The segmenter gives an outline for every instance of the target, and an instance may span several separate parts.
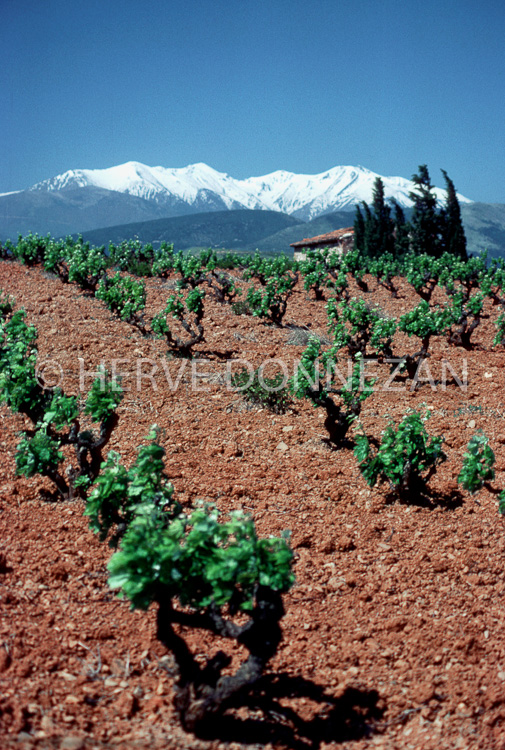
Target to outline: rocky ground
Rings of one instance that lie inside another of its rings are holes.
[[[495,309],[475,332],[476,346],[468,351],[435,339],[429,365],[432,380],[413,390],[401,380],[394,391],[378,387],[363,407],[362,422],[366,433],[378,437],[390,419],[399,420],[408,408],[430,407],[429,433],[444,436],[447,458],[431,481],[431,503],[392,502],[384,486],[369,490],[350,448],[333,451],[327,447],[321,411],[299,400],[281,415],[252,406],[226,384],[226,369],[232,359],[243,358],[258,366],[268,358],[283,359],[290,371],[303,350],[304,327],[324,336],[326,329],[324,302],[313,302],[299,286],[290,300],[283,328],[271,327],[206,298],[204,322],[207,341],[199,346],[198,362],[166,358],[166,345],[113,318],[101,302],[39,270],[4,261],[0,265],[0,288],[14,296],[38,331],[39,361],[60,378],[63,391],[84,396],[100,361],[123,372],[123,385],[129,387],[118,410],[120,420],[109,444],[129,466],[153,423],[160,425],[166,454],[166,470],[184,507],[199,499],[214,501],[223,512],[240,507],[252,513],[261,536],[289,530],[295,554],[296,585],[285,597],[284,639],[261,688],[265,700],[216,723],[213,736],[201,739],[182,731],[172,707],[174,663],[155,638],[154,612],[133,612],[108,589],[106,565],[112,551],[90,532],[81,501],[62,503],[50,496],[48,480],[16,478],[14,455],[25,418],[1,406],[0,521],[0,743],[2,747],[87,749],[96,748],[309,748],[357,750],[372,748],[505,748],[505,521],[498,513],[496,495],[484,489],[474,497],[458,491],[457,478],[468,439],[482,427],[496,455],[496,487],[505,487],[504,379],[505,351],[493,347]],[[401,282],[398,300],[370,279],[366,299],[397,317],[420,301],[407,284]],[[148,280],[147,318],[163,308],[171,281]],[[206,634],[187,633],[192,648],[208,655],[221,646]],[[444,358],[462,380],[466,360],[468,387],[449,376],[443,387]],[[415,343],[397,333],[394,349],[402,354],[415,351]],[[379,385],[386,381],[386,371],[378,368]]]

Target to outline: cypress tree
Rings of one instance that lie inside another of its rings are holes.
[[[373,214],[371,218],[370,235],[368,250],[369,255],[374,257],[388,253],[394,253],[394,225],[391,215],[391,209],[385,200],[384,185],[381,178],[377,177],[374,184],[373,191],[373,200],[372,204]]]
[[[364,200],[361,204],[362,208],[356,206],[356,216],[354,224],[354,247],[360,250],[362,254],[373,258],[388,252],[394,252],[394,223],[391,217],[391,208],[385,201],[384,185],[380,177],[376,177],[373,189],[373,200],[370,207]]]
[[[410,240],[410,225],[407,221],[402,207],[393,199],[393,204],[395,212],[394,215],[394,254],[396,258],[400,258],[406,254],[409,250]]]
[[[365,228],[365,223],[364,218],[359,205],[356,205],[356,212],[354,222],[354,249],[362,253],[364,252]]]
[[[425,253],[439,258],[442,251],[442,245],[440,235],[440,218],[437,212],[437,201],[434,194],[427,166],[419,165],[418,172],[411,177],[416,186],[415,190],[409,193],[409,197],[413,201],[414,205],[411,223],[411,249],[418,254]]]
[[[373,239],[374,233],[373,217],[369,206],[364,200],[362,203],[364,214],[364,230],[363,251],[364,255],[368,257],[375,254],[371,252],[372,246],[371,244]]]
[[[445,179],[447,192],[445,206],[441,213],[441,222],[442,244],[444,250],[464,260],[468,259],[466,244],[466,238],[462,221],[460,207],[455,187],[453,182],[449,177],[446,171],[442,169],[442,173]]]

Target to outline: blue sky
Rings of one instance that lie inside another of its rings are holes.
[[[151,166],[178,167],[201,161],[236,178],[269,173],[277,169],[314,174],[338,165],[361,165],[383,175],[411,176],[420,164],[427,163],[434,184],[445,185],[439,169],[444,167],[460,192],[475,200],[505,203],[505,4],[500,0],[267,0],[45,0],[0,0],[0,192],[24,189],[41,180],[74,168],[104,168],[135,159]]]

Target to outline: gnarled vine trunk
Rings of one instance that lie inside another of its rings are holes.
[[[163,592],[158,596],[157,637],[174,655],[179,671],[174,704],[184,728],[188,731],[197,731],[198,727],[225,710],[239,692],[257,682],[261,677],[268,662],[274,655],[282,638],[282,633],[279,623],[284,613],[281,594],[260,586],[249,619],[242,627],[223,617],[217,609],[210,609],[202,613],[181,611],[174,608],[171,599],[163,597]],[[233,675],[222,675],[222,670],[230,664],[232,658],[220,651],[202,667],[196,660],[183,637],[175,631],[173,625],[177,624],[209,630],[217,635],[234,640],[248,649],[249,655]]]

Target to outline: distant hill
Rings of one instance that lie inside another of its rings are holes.
[[[95,245],[107,245],[110,240],[115,243],[136,237],[144,243],[150,242],[156,247],[162,241],[173,242],[177,250],[193,247],[211,247],[253,252],[257,249],[264,253],[291,252],[290,243],[353,225],[355,211],[341,211],[324,214],[306,223],[284,213],[243,209],[210,212],[126,224],[83,233],[83,238]],[[505,257],[505,204],[491,204],[475,203],[461,205],[462,215],[470,254],[479,254],[487,249],[489,257]],[[405,209],[407,219],[411,210]]]
[[[478,254],[487,250],[489,258],[505,258],[505,204],[477,203],[461,205],[461,210],[469,253]]]
[[[48,232],[53,236],[58,237],[93,229],[99,226],[107,226],[111,221],[116,224],[129,221],[143,221],[171,215],[169,205],[162,206],[140,197],[91,186],[54,191],[23,191],[0,196],[0,240],[16,240],[19,234],[37,233],[45,236]],[[181,202],[173,209],[176,216],[185,212],[189,213],[193,210]]]
[[[248,252],[253,252],[257,249],[263,252],[269,253],[276,252],[291,252],[290,244],[306,238],[324,234],[337,229],[353,226],[355,211],[340,211],[323,215],[305,223],[287,227],[280,230],[273,234],[263,238],[258,242],[248,242],[242,249]]]
[[[246,245],[260,241],[264,237],[273,235],[289,227],[304,226],[303,222],[286,214],[274,211],[240,209],[201,213],[143,222],[126,224],[82,233],[84,240],[98,246],[106,245],[110,242],[116,243],[137,237],[142,243],[150,243],[156,247],[163,241],[174,244],[176,250],[182,250],[192,247],[207,247],[233,249],[241,249]]]
[[[505,204],[471,203],[473,204],[461,204],[461,211],[467,242],[468,254],[477,255],[487,250],[489,258],[505,258]],[[288,227],[270,236],[262,238],[259,243],[249,243],[244,249],[251,252],[257,249],[264,252],[282,251],[289,252],[291,243],[348,226],[353,226],[355,214],[355,210],[347,212],[342,211],[323,215],[300,226]],[[405,209],[406,218],[410,218],[411,210]]]

